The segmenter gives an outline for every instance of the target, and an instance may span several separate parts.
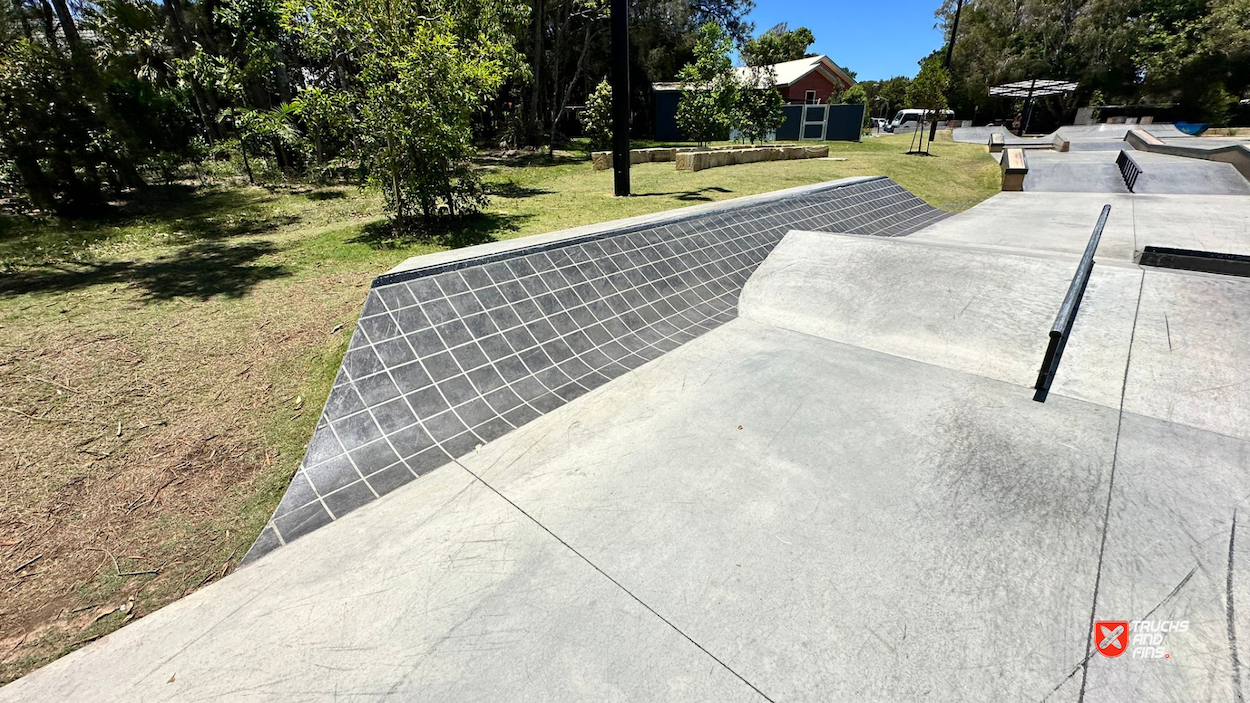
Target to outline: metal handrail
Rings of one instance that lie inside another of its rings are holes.
[[[1108,203],[1103,208],[1049,334],[1049,339],[1047,347],[1035,386],[1034,400],[1044,402],[1054,379],[1065,347],[1073,326],[1075,318],[1091,275],[1094,262],[1093,258],[1112,207]]]
[[[1125,150],[1121,150],[1117,158],[1116,162],[1126,186],[1129,191],[1133,192],[1137,181],[1142,172],[1142,170],[1135,160]]]

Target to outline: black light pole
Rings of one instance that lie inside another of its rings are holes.
[[[956,12],[953,20],[951,34],[948,42],[944,65],[945,70],[949,73],[952,61],[953,49],[957,33],[960,16],[962,8],[963,0],[957,0]],[[931,143],[935,139],[936,135],[936,111],[932,125],[929,138]]]
[[[951,35],[949,39],[945,59],[945,68],[949,71],[952,61],[953,49],[958,28],[959,21],[962,8],[963,0],[957,0],[957,6],[955,16],[952,25]]]
[[[630,195],[629,119],[630,115],[628,4],[627,0],[611,0],[611,42],[612,62],[611,75],[613,116],[612,121],[613,147],[614,192],[617,197]]]
[[[1018,136],[1022,136],[1026,135],[1033,108],[1034,93],[1036,86],[1036,79],[1032,79],[1027,97],[1024,104],[1021,127]]]

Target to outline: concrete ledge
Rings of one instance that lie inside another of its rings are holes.
[[[995,133],[990,135],[987,145],[990,153],[1000,153],[1003,151],[1005,144],[1004,136],[1000,133]]]
[[[1142,129],[1132,129],[1127,132],[1124,139],[1136,149],[1144,151],[1151,151],[1153,147],[1163,146],[1165,144],[1154,135]]]
[[[1070,151],[1070,141],[1061,136],[1056,134],[1052,141],[1052,149],[1057,152],[1065,153]]]
[[[1185,144],[1165,143],[1144,130],[1134,129],[1126,134],[1125,141],[1138,150],[1159,154],[1198,159],[1231,164],[1246,180],[1250,181],[1250,148],[1245,145],[1229,145],[1210,149]]]
[[[1028,168],[1024,150],[1019,148],[1011,148],[1004,151],[1000,163],[1002,178],[1001,190],[1005,192],[1018,192],[1024,190],[1023,185],[1025,177],[1028,172]]]

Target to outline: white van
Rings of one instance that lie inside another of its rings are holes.
[[[909,109],[900,110],[886,127],[887,132],[908,132],[915,131],[920,125],[922,116],[932,116],[933,110]],[[940,123],[953,119],[955,113],[951,110],[942,110],[937,112]]]

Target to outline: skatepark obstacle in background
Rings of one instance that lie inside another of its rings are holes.
[[[1120,150],[1116,163],[1126,186],[1129,192],[1133,192],[1137,181],[1139,177],[1143,172],[1139,164],[1124,150]]]
[[[1020,148],[1011,148],[1004,151],[1000,161],[1001,179],[1001,190],[1007,192],[1016,192],[1024,190],[1024,181],[1028,171],[1028,167],[1024,150]]]
[[[1142,129],[1132,129],[1125,135],[1125,139],[1134,149],[1150,153],[1184,157],[1231,164],[1245,179],[1250,180],[1250,148],[1245,144],[1227,144],[1212,148],[1204,146],[1201,140],[1166,143]]]

